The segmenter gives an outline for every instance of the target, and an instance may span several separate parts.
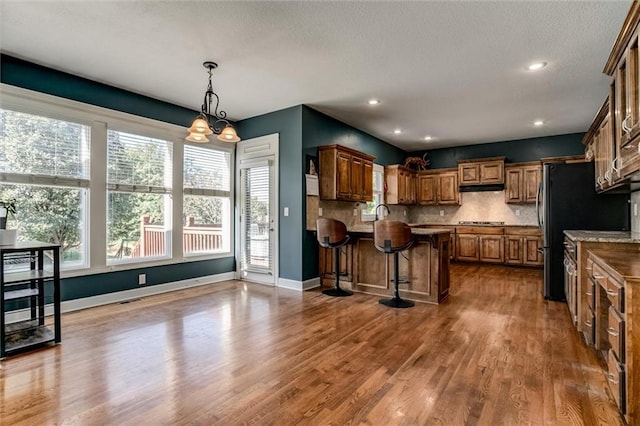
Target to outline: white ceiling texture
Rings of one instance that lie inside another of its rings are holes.
[[[303,103],[407,151],[579,132],[585,131],[608,93],[609,78],[601,72],[631,1],[462,1],[384,2],[306,1],[302,2],[132,1],[59,1],[1,0],[0,5],[0,48],[6,54],[199,111],[208,77],[201,63],[208,59],[219,63],[212,84],[230,118],[237,121]],[[549,63],[542,71],[530,72],[524,68],[535,60]],[[366,104],[371,97],[382,101],[377,107]],[[533,126],[534,120],[544,120],[544,126]],[[400,135],[392,134],[395,128],[403,129]]]

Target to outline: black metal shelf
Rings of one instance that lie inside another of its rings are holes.
[[[60,301],[60,249],[58,245],[36,242],[24,242],[9,246],[0,246],[0,358],[50,343],[57,343],[61,342]],[[53,317],[45,318],[45,283],[53,284]],[[16,305],[6,302],[20,300],[20,306],[27,307],[18,311],[6,311],[7,307],[14,310]],[[12,315],[27,318],[16,322],[8,322]]]

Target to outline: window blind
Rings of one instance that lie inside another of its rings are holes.
[[[171,193],[171,176],[173,152],[171,143],[167,141],[113,130],[109,130],[107,136],[107,185],[110,190],[128,192]]]
[[[21,175],[29,175],[38,180],[40,184],[43,180],[50,184],[46,177],[68,178],[64,181],[76,183],[89,179],[90,139],[90,128],[86,125],[8,110],[0,109],[0,172],[5,173],[5,178]]]
[[[184,193],[190,195],[230,196],[230,183],[231,157],[230,153],[213,149],[204,148],[184,145]]]

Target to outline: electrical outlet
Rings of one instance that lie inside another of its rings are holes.
[[[637,217],[638,215],[638,203],[633,203],[633,215]]]
[[[139,274],[139,285],[145,285],[146,283],[146,274]]]
[[[355,208],[353,210],[353,216],[357,216],[358,214],[358,210],[359,209]]]
[[[440,216],[444,216],[445,214],[444,210],[440,210]]]
[[[323,213],[323,209],[322,208],[318,208],[318,216],[321,217],[322,217]]]
[[[518,216],[520,216],[520,209],[516,209],[515,211],[515,215]]]
[[[284,211],[283,215],[286,217],[290,216],[289,215],[289,207],[284,207]]]
[[[406,208],[403,212],[403,213],[406,218],[407,214],[407,212]]]

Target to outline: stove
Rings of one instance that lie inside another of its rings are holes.
[[[504,221],[459,221],[459,225],[504,225]]]

